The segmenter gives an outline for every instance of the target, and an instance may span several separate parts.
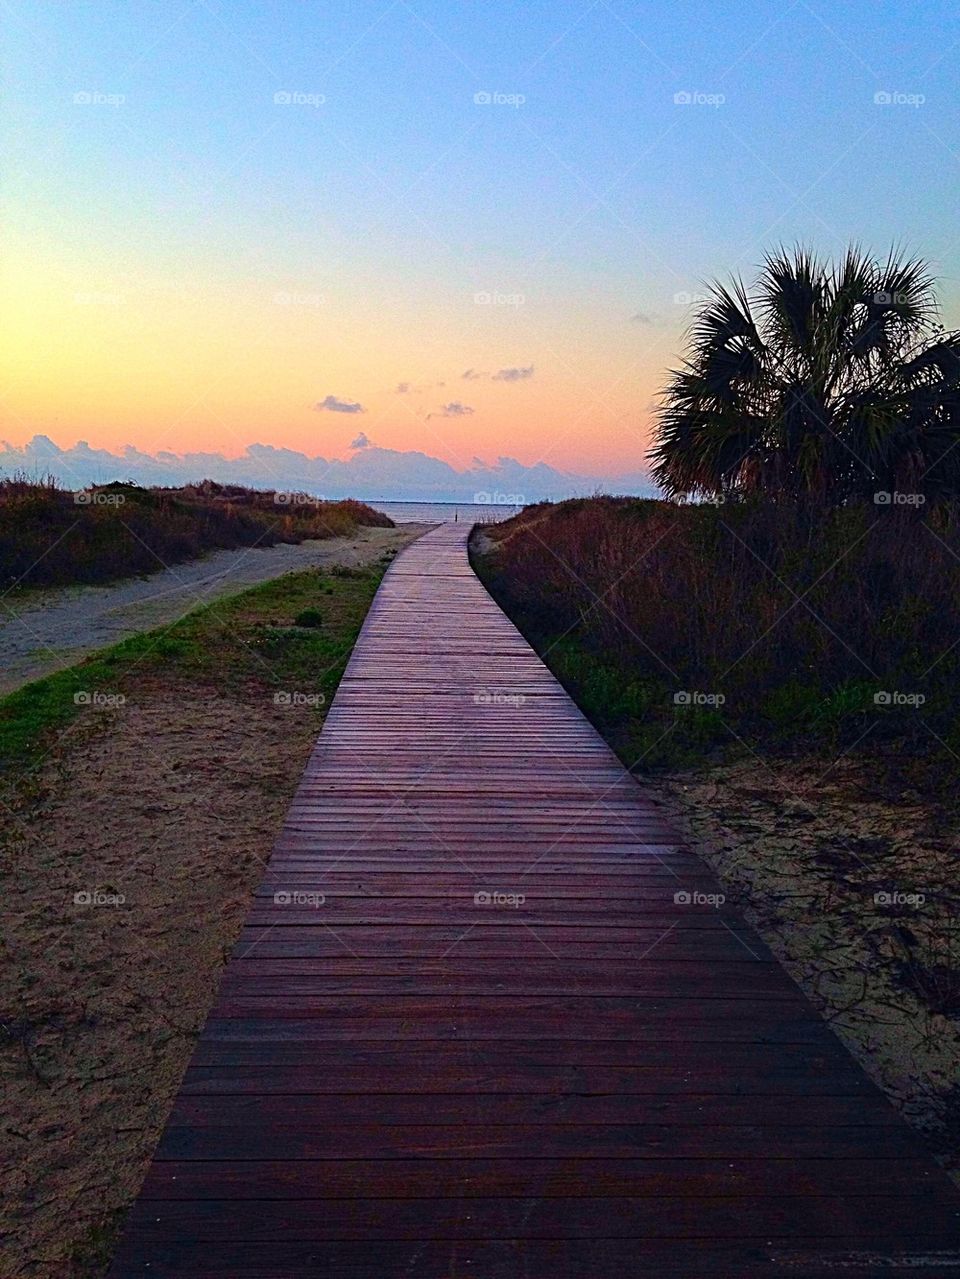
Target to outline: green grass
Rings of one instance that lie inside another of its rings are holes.
[[[0,700],[0,774],[18,774],[43,757],[56,737],[91,703],[82,699],[132,697],[144,682],[162,680],[251,696],[267,693],[296,693],[312,697],[320,715],[332,697],[389,558],[377,565],[344,573],[311,569],[286,575],[191,612],[176,624],[140,634],[95,654],[79,664],[29,684]],[[299,619],[306,614],[314,618],[307,627]]]

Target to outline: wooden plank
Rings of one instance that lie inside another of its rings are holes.
[[[813,1213],[822,1223],[822,1238],[866,1242],[880,1237],[893,1240],[924,1235],[916,1221],[918,1201],[894,1196],[797,1198],[735,1196],[715,1198],[666,1197],[662,1198],[590,1197],[560,1199],[538,1195],[533,1184],[526,1196],[505,1198],[337,1199],[330,1198],[248,1201],[243,1211],[254,1218],[257,1242],[400,1240],[471,1240],[479,1238],[550,1239],[734,1240],[774,1235],[783,1240],[806,1236]],[[143,1202],[135,1208],[131,1224],[146,1242],[185,1238],[217,1243],[234,1242],[239,1214],[235,1200]],[[943,1213],[937,1226],[929,1216],[927,1230],[940,1240],[960,1244],[956,1205],[939,1200],[930,1205]]]
[[[110,1273],[112,1279],[282,1279],[320,1273],[328,1279],[595,1279],[599,1276],[822,1276],[906,1273],[960,1276],[960,1198],[921,1145],[814,1012],[647,793],[635,783],[483,589],[468,566],[464,527],[442,526],[407,549],[393,565],[376,597],[247,918]]]
[[[164,1243],[138,1240],[135,1229],[121,1246],[114,1273],[151,1279],[298,1279],[317,1275],[327,1279],[423,1279],[464,1279],[475,1275],[487,1279],[526,1279],[542,1275],[557,1279],[593,1279],[624,1276],[694,1276],[701,1279],[782,1279],[788,1275],[811,1279],[837,1279],[838,1275],[875,1279],[893,1274],[922,1274],[925,1279],[958,1279],[960,1256],[956,1248],[939,1247],[925,1235],[915,1240],[879,1235],[871,1245],[816,1236],[785,1239],[745,1238],[741,1241],[607,1239],[520,1241],[501,1235],[483,1240],[441,1241],[403,1241],[278,1243],[185,1241],[170,1233]]]
[[[468,1158],[524,1159],[533,1153],[543,1158],[708,1158],[761,1157],[774,1149],[805,1158],[875,1158],[879,1189],[884,1162],[917,1155],[918,1139],[902,1124],[886,1126],[842,1125],[823,1127],[784,1125],[775,1130],[754,1124],[701,1127],[670,1124],[634,1124],[472,1125],[462,1121],[454,1125],[326,1125],[313,1130],[297,1123],[298,1103],[289,1108],[289,1124],[281,1127],[252,1119],[232,1127],[167,1126],[157,1150],[157,1159],[220,1161],[226,1160],[421,1159],[433,1161]],[[464,1103],[465,1117],[472,1108]]]
[[[606,1196],[698,1198],[709,1195],[786,1198],[815,1198],[828,1194],[859,1200],[875,1183],[876,1171],[872,1160],[780,1158],[773,1164],[770,1159],[545,1159],[537,1157],[527,1159],[379,1160],[330,1160],[306,1164],[288,1161],[236,1161],[214,1164],[191,1161],[157,1161],[152,1165],[142,1192],[142,1199],[203,1201],[211,1195],[238,1200],[293,1200],[317,1198],[319,1190],[328,1198],[522,1197],[530,1194],[561,1199]],[[883,1163],[885,1192],[914,1201],[944,1194],[942,1181],[925,1159],[907,1159]]]

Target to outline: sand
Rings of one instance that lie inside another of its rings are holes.
[[[386,551],[400,549],[432,525],[406,523],[393,528],[360,528],[355,536],[265,547],[215,551],[197,560],[185,562],[146,577],[134,578],[103,586],[81,586],[0,597],[0,693],[9,692],[27,682],[76,663],[87,654],[145,630],[173,622],[191,609],[292,570],[339,563],[353,566],[376,560]]]
[[[913,1124],[923,1132],[945,1167],[960,1185],[960,1161],[956,1138],[960,1122],[960,919],[956,911],[960,874],[960,838],[955,817],[912,789],[875,776],[863,761],[845,757],[835,763],[821,758],[761,763],[758,759],[659,778],[648,785],[663,796],[698,851],[717,873],[726,891],[859,1062]]]
[[[9,821],[0,851],[4,865],[5,931],[0,982],[4,1016],[2,1128],[9,1159],[0,1190],[1,1233],[14,1232],[2,1245],[4,1279],[67,1279],[104,1273],[118,1214],[138,1190],[203,1019],[317,732],[316,712],[260,699],[253,702],[168,684],[142,687],[121,710],[88,712],[66,755],[45,769],[39,804],[26,810],[23,824]],[[76,894],[100,895],[100,904],[77,904]]]

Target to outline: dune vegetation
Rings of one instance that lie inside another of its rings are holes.
[[[933,778],[955,776],[960,742],[956,692],[960,678],[960,523],[952,507],[924,520],[889,507],[814,507],[751,502],[692,505],[598,497],[527,508],[520,516],[486,530],[494,548],[476,564],[494,594],[599,726],[612,737],[626,764],[640,770],[748,750],[875,749],[896,765]]]
[[[75,492],[65,490],[52,480],[34,481],[17,476],[0,479],[0,588],[99,583],[137,574],[149,574],[168,565],[193,559],[212,549],[265,546],[352,535],[360,526],[393,527],[393,520],[358,500],[324,501],[305,494],[258,490],[208,481],[175,489],[143,488],[131,483],[116,482]]]

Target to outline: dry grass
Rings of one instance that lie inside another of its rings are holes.
[[[208,481],[178,489],[145,489],[132,484],[115,483],[74,493],[59,488],[53,481],[35,482],[19,477],[0,479],[0,588],[99,583],[130,575],[155,572],[165,566],[194,558],[211,549],[269,545],[351,535],[360,526],[393,527],[390,518],[357,501],[324,502],[306,495],[255,490]]]
[[[496,596],[603,729],[613,735],[627,763],[673,763],[700,758],[711,749],[847,748],[858,742],[928,760],[955,776],[960,747],[956,694],[960,662],[960,521],[953,508],[942,508],[925,520],[884,507],[827,510],[783,505],[680,506],[662,502],[597,498],[529,508],[516,518],[485,530],[495,547],[477,565]],[[923,703],[878,704],[883,694],[924,698]],[[681,693],[704,694],[703,704],[677,705]]]

